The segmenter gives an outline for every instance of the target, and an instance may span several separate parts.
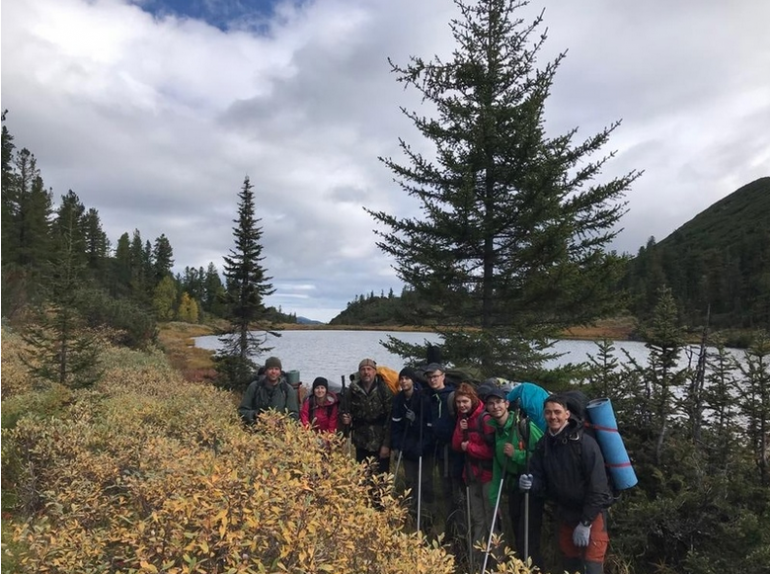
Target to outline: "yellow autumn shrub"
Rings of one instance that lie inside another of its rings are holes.
[[[3,400],[30,391],[33,387],[33,380],[28,371],[21,358],[21,354],[24,344],[20,336],[10,330],[3,328],[1,340],[1,357],[2,383],[0,390]]]
[[[116,572],[256,572],[452,573],[454,560],[440,547],[404,530],[405,511],[401,502],[390,495],[390,485],[370,477],[341,450],[336,438],[330,445],[296,423],[274,412],[263,416],[254,430],[244,429],[236,416],[232,395],[209,386],[187,383],[155,357],[111,349],[103,362],[108,369],[102,382],[90,390],[74,391],[64,410],[55,417],[21,417],[12,428],[3,430],[3,487],[15,490],[18,516],[27,517],[14,528],[14,544],[4,550],[22,572],[77,573]],[[371,492],[379,492],[377,505],[371,501]]]

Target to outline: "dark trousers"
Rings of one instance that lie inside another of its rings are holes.
[[[389,472],[390,462],[390,457],[386,458],[379,458],[379,451],[370,451],[357,447],[356,448],[356,462],[362,462],[368,458],[373,458],[374,462],[372,465],[372,469],[374,473],[385,473]]]
[[[418,495],[419,493],[422,513],[425,514],[425,504],[432,505],[434,500],[432,465],[432,461],[430,457],[423,457],[422,460],[411,460],[404,458],[404,462],[405,480],[407,488],[411,489],[410,500],[410,506],[416,510],[417,506]],[[422,465],[421,480],[422,484],[421,489],[418,493],[418,489],[420,470],[420,461]]]
[[[508,489],[508,503],[510,516],[515,538],[516,555],[524,561],[525,521],[525,493],[518,491],[518,477],[507,476],[506,480],[510,481],[512,488]],[[532,559],[533,564],[542,569],[543,563],[541,551],[541,536],[544,506],[544,499],[540,497],[529,494],[528,519],[529,523],[528,554]]]
[[[443,515],[445,526],[445,534],[450,538],[464,538],[467,519],[465,515],[465,485],[462,479],[462,473],[464,461],[463,455],[454,451],[446,445],[438,445],[436,456],[431,457],[431,477],[434,471],[438,474],[442,492],[436,494],[443,508],[436,513]]]

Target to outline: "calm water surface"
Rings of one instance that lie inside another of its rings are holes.
[[[282,332],[280,337],[271,337],[268,343],[274,350],[255,359],[258,364],[271,355],[278,356],[282,361],[284,370],[299,370],[302,381],[309,384],[319,375],[338,385],[341,377],[356,371],[359,360],[367,357],[372,358],[380,365],[388,366],[398,371],[403,367],[403,361],[399,356],[390,354],[380,343],[387,340],[389,334],[411,343],[440,342],[440,338],[432,333],[409,332],[325,330],[313,331],[298,330]],[[599,349],[594,341],[563,340],[555,342],[554,351],[565,355],[546,364],[549,368],[568,363],[577,363],[587,360],[589,354],[596,355]],[[636,360],[644,361],[648,353],[643,343],[622,341],[615,343],[617,358],[624,359],[620,349],[626,349]],[[221,346],[217,336],[208,336],[195,339],[197,347],[216,351]]]

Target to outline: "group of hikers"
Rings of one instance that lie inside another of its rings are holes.
[[[507,504],[516,555],[542,569],[541,534],[546,500],[554,501],[558,544],[567,572],[601,573],[608,544],[607,511],[613,499],[601,450],[592,436],[584,432],[583,418],[573,396],[549,393],[536,384],[525,382],[506,389],[498,379],[488,379],[477,386],[467,381],[449,382],[444,366],[434,362],[419,370],[406,367],[400,371],[395,394],[378,373],[376,361],[366,358],[359,363],[357,376],[339,397],[329,389],[329,381],[321,376],[313,380],[311,392],[302,402],[283,376],[279,358],[272,357],[266,360],[262,374],[248,386],[238,411],[245,422],[252,423],[260,412],[270,409],[284,412],[314,431],[350,434],[357,462],[369,460],[371,472],[390,473],[391,458],[396,461],[395,475],[402,464],[406,486],[410,491],[410,508],[420,529],[441,524],[448,537],[458,537],[468,548],[467,558],[475,571],[483,572],[490,557],[491,534],[501,531],[498,517]]]

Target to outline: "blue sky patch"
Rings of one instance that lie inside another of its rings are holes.
[[[157,17],[171,15],[199,20],[203,21],[222,30],[234,28],[248,28],[261,27],[265,20],[272,15],[278,0],[131,0],[138,6],[147,12]]]

